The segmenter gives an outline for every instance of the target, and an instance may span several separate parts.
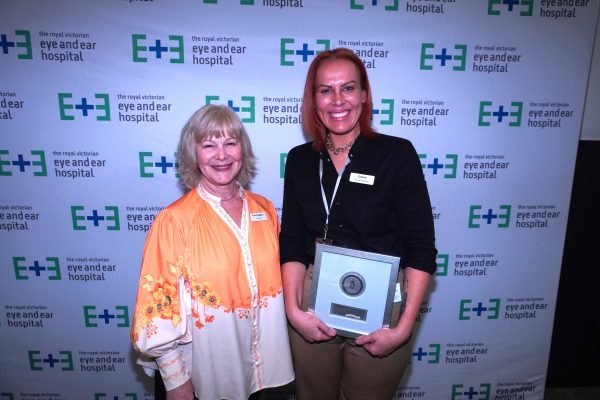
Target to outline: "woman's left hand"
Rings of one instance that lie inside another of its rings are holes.
[[[403,332],[396,329],[383,328],[364,336],[356,337],[355,344],[362,346],[372,355],[376,357],[384,357],[389,355],[407,342],[410,337],[410,333]]]
[[[430,281],[431,275],[423,271],[410,267],[406,267],[404,275],[405,302],[405,307],[404,311],[401,315],[397,325],[393,328],[382,328],[367,335],[356,338],[355,343],[364,347],[372,355],[378,357],[385,357],[407,343],[411,336],[418,313]]]

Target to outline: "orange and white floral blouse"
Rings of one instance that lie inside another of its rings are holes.
[[[278,244],[279,221],[273,205],[262,196],[241,190],[239,194],[244,200],[241,227],[237,225],[220,205],[220,199],[199,188],[192,190],[158,214],[148,234],[145,244],[133,325],[131,333],[133,346],[145,358],[151,358],[160,371],[168,391],[191,379],[197,397],[203,399],[247,399],[250,394],[264,388],[281,386],[294,380],[288,340],[280,271]]]

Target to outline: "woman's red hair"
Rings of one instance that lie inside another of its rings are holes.
[[[318,69],[323,61],[330,60],[345,60],[354,64],[359,72],[361,89],[365,91],[366,95],[366,101],[362,106],[362,111],[359,120],[360,133],[368,139],[373,138],[376,132],[371,125],[373,108],[371,91],[366,68],[361,60],[352,50],[345,48],[337,48],[319,53],[313,60],[308,70],[305,83],[302,107],[302,113],[303,129],[314,139],[313,146],[318,151],[323,150],[327,130],[317,114],[315,102],[316,80],[316,76]]]

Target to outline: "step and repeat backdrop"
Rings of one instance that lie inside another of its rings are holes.
[[[284,167],[288,149],[309,139],[302,132],[300,110],[305,73],[316,53],[336,47],[349,47],[365,61],[372,84],[374,102],[373,123],[378,131],[410,139],[418,150],[431,195],[439,254],[437,275],[418,318],[411,369],[397,391],[396,399],[543,400],[545,380],[571,188],[598,11],[598,1],[578,0],[150,0],[64,1],[3,1],[0,17],[0,289],[0,400],[154,399],[153,383],[138,366],[128,339],[144,239],[156,214],[183,193],[178,181],[175,151],[181,127],[194,110],[208,103],[226,104],[237,112],[249,132],[258,161],[258,173],[250,188],[281,206]],[[290,392],[267,395],[271,398],[294,398]]]

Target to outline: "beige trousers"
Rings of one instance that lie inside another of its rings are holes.
[[[300,400],[391,400],[411,359],[411,344],[407,343],[390,355],[382,358],[374,357],[361,346],[355,345],[354,340],[338,336],[326,342],[310,343],[305,340],[289,325],[289,335],[293,361],[296,377],[296,392]],[[312,287],[312,265],[307,271],[305,278],[302,306],[305,311]],[[392,318],[395,323],[400,310],[396,309]]]

